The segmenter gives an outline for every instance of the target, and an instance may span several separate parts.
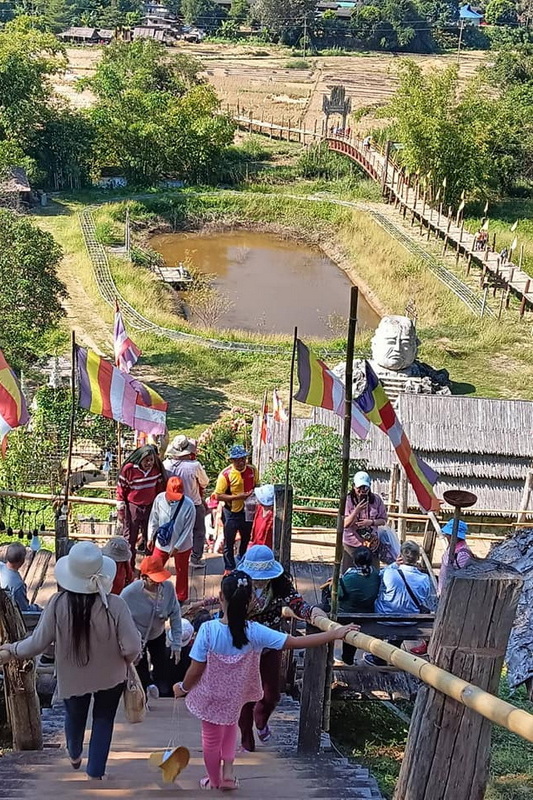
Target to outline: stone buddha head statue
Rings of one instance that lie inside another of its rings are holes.
[[[414,322],[405,316],[392,315],[383,317],[374,333],[371,344],[372,348],[372,361],[384,369],[395,371],[405,370],[411,367],[417,356],[418,341]]]

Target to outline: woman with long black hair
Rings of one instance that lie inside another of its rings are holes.
[[[81,542],[74,545],[68,555],[58,560],[54,572],[60,589],[51,599],[43,612],[38,625],[30,637],[12,644],[2,644],[0,650],[0,665],[14,658],[22,660],[31,658],[41,653],[54,641],[57,678],[57,696],[64,701],[66,742],[72,768],[77,770],[81,767],[84,738],[89,708],[93,699],[92,726],[86,771],[90,779],[101,780],[105,771],[110,748],[116,711],[124,689],[128,665],[140,655],[141,638],[126,604],[122,598],[110,594],[116,571],[116,562],[102,554],[99,548],[91,542]]]
[[[239,787],[233,771],[238,731],[238,720],[243,704],[257,701],[262,695],[260,664],[261,653],[266,648],[277,650],[316,647],[344,637],[349,630],[358,630],[357,626],[346,626],[323,633],[300,637],[293,637],[247,619],[253,585],[251,578],[245,572],[235,571],[223,578],[219,598],[223,616],[202,624],[190,653],[191,663],[183,681],[174,686],[175,697],[187,697],[186,703],[189,711],[202,720],[202,743],[207,776],[200,781],[201,788],[230,790]]]
[[[123,535],[129,542],[132,553],[132,566],[135,567],[135,559],[137,550],[141,553],[146,553],[148,523],[153,504],[157,495],[165,491],[167,481],[165,470],[154,446],[146,445],[137,449],[127,458],[120,471],[117,482],[116,494],[118,519],[123,525]],[[140,536],[141,542],[137,543]]]

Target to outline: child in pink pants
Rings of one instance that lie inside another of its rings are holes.
[[[319,646],[344,637],[349,630],[358,630],[357,626],[345,626],[323,633],[300,637],[293,637],[255,622],[248,622],[246,618],[252,594],[252,580],[244,572],[234,571],[222,580],[220,599],[224,617],[202,624],[190,653],[191,663],[183,681],[174,686],[175,697],[185,697],[188,710],[202,721],[202,744],[207,776],[200,781],[200,788],[230,790],[238,788],[238,781],[233,772],[236,749],[239,717],[243,704],[261,699],[262,689],[259,663],[263,648],[278,650]]]

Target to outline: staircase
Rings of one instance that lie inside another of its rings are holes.
[[[71,770],[60,736],[61,713],[56,709],[52,716],[56,734],[43,752],[10,753],[0,760],[0,797],[6,800],[37,798],[41,800],[118,800],[154,798],[199,798],[205,795],[198,785],[205,772],[202,757],[199,722],[188,713],[182,700],[174,710],[174,701],[168,698],[152,701],[152,709],[140,725],[127,724],[119,711],[108,766],[107,781],[88,781],[82,769],[78,772]],[[259,745],[257,752],[238,754],[235,768],[241,784],[235,797],[253,800],[297,800],[305,798],[328,800],[333,797],[361,800],[383,800],[376,784],[366,770],[328,751],[313,758],[298,758],[294,751],[299,705],[288,698],[283,700],[272,720],[274,735],[269,745]],[[177,744],[188,746],[191,757],[189,765],[173,784],[162,784],[159,770],[147,763],[151,751],[165,748],[175,735]]]

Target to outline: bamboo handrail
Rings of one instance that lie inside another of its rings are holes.
[[[17,497],[25,499],[37,499],[61,502],[61,496],[43,493],[27,492],[20,492],[5,490],[0,490],[0,497]],[[118,504],[116,500],[104,498],[88,498],[69,495],[69,503],[74,503],[96,505],[106,505],[115,507]]]
[[[533,715],[499,698],[429,662],[374,637],[361,633],[349,632],[345,638],[347,643],[385,660],[394,666],[415,676],[423,682],[480,714],[490,721],[503,727],[528,741],[533,743]],[[314,618],[313,625],[323,631],[342,626],[326,617]],[[288,618],[298,618],[291,610],[285,607],[282,614]]]

